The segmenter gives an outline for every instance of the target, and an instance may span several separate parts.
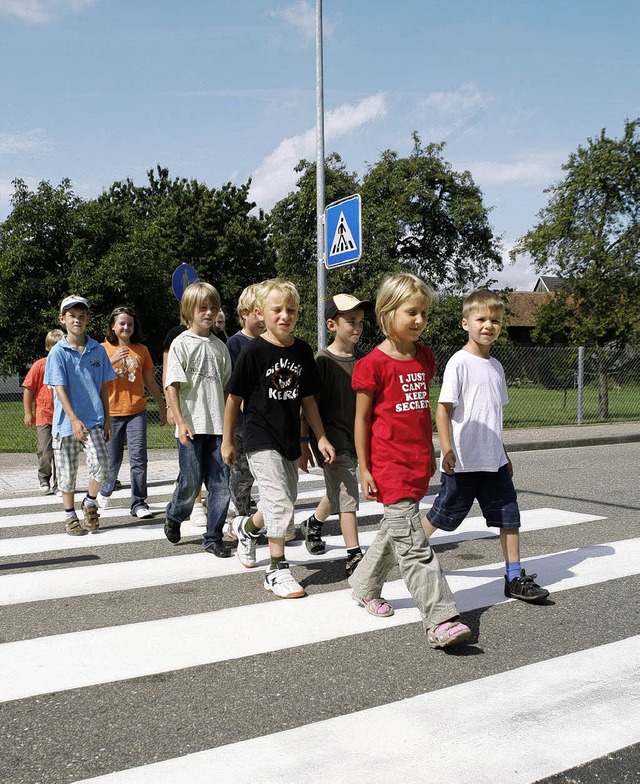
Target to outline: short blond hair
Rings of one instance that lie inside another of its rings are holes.
[[[239,297],[236,310],[239,318],[242,324],[244,318],[253,311],[256,305],[256,292],[257,284],[251,284],[244,288]]]
[[[404,302],[417,294],[424,298],[428,310],[434,297],[431,289],[418,277],[411,273],[403,272],[388,276],[382,283],[377,294],[375,306],[376,319],[382,331],[387,337],[391,335],[391,327],[396,310]]]
[[[487,311],[490,313],[499,313],[501,318],[504,314],[505,304],[498,294],[487,289],[481,288],[473,291],[463,300],[462,315],[462,319],[468,319],[471,313],[481,311]]]
[[[262,312],[264,311],[265,303],[268,296],[272,291],[277,291],[285,300],[290,299],[294,302],[297,310],[300,308],[300,296],[298,290],[292,282],[279,278],[272,278],[255,285],[255,306]]]
[[[60,329],[53,329],[48,332],[45,338],[45,349],[47,352],[50,351],[53,346],[63,338],[64,334]]]
[[[191,284],[184,289],[180,304],[180,316],[182,323],[188,327],[191,325],[196,309],[206,303],[210,303],[212,308],[221,310],[221,299],[219,293],[211,284],[199,281]]]

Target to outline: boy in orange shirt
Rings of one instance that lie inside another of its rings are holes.
[[[22,384],[24,388],[23,396],[24,416],[24,424],[29,427],[36,425],[37,437],[38,477],[41,491],[45,496],[57,492],[56,474],[52,443],[53,395],[53,390],[44,383],[44,376],[46,361],[46,356],[34,361]],[[48,332],[45,339],[45,349],[47,353],[63,336],[63,332],[57,328]]]

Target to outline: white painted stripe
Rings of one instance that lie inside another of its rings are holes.
[[[199,614],[0,644],[0,670],[5,676],[0,683],[0,702],[41,694],[133,678],[304,645],[416,622],[420,616],[401,580],[385,584],[385,596],[394,603],[396,615],[384,619],[374,618],[350,600],[348,590],[323,593],[298,601],[275,601]],[[543,585],[556,592],[637,574],[640,566],[640,540],[626,540],[547,555],[526,561],[527,569],[543,575]],[[503,603],[503,564],[493,564],[450,574],[449,579],[461,612]],[[80,650],[84,661],[100,661],[100,667],[70,668],[69,661],[77,660]]]
[[[179,555],[106,564],[79,566],[61,569],[19,573],[0,576],[0,605],[16,604],[178,583],[235,574],[250,574],[251,570],[244,568],[235,557],[230,559],[216,559],[205,553],[192,553],[185,555]],[[600,519],[594,516],[551,509],[540,509],[523,513],[523,520],[528,530],[569,525]],[[307,565],[344,558],[346,553],[341,536],[324,537],[327,544],[326,552],[319,556],[310,556],[301,540],[287,545],[287,557],[293,565]],[[470,530],[449,534],[437,533],[432,540],[440,544],[458,542],[473,538],[492,537],[495,533],[487,529],[482,518],[474,518],[467,521]],[[257,569],[266,569],[269,562],[268,547],[257,547]],[[361,531],[359,536],[362,547],[368,547],[375,537],[377,531]]]
[[[381,706],[137,768],[88,779],[76,784],[211,784],[299,784],[322,784],[344,780],[358,784],[385,784],[396,781],[412,784],[433,780],[443,784],[494,784],[498,782],[529,784],[637,742],[640,736],[640,707],[638,668],[640,657],[640,637],[635,637],[574,653]],[[345,775],[345,759],[349,769]]]
[[[56,551],[72,550],[117,544],[158,540],[164,538],[163,524],[127,522],[125,526],[115,528],[103,528],[90,536],[72,537],[64,533],[8,539],[0,541],[0,558]],[[575,513],[551,509],[538,509],[521,512],[523,530],[543,529],[605,519],[598,516]],[[495,529],[487,529],[482,517],[473,517],[467,519],[461,528],[455,534],[436,533],[433,540],[435,544],[479,538],[486,538],[497,535]],[[360,518],[380,516],[383,509],[375,502],[365,502],[360,505]],[[203,529],[184,522],[183,527],[183,537],[202,535]],[[119,511],[108,509],[101,512],[105,519],[120,517]],[[299,510],[295,513],[295,523],[299,526],[300,522],[308,516],[308,512]],[[424,501],[428,506],[432,501],[434,496],[426,496]],[[60,514],[56,514],[54,521],[62,526]]]

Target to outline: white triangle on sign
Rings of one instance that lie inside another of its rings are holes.
[[[329,255],[332,256],[356,249],[357,247],[350,229],[344,215],[344,211],[341,211],[332,242]]]

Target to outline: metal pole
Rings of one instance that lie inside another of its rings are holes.
[[[324,303],[326,299],[326,269],[324,263],[324,219],[325,197],[324,144],[324,111],[323,76],[322,0],[316,0],[316,166],[317,188],[317,338],[318,351],[326,347],[326,326],[324,318]]]
[[[584,398],[584,347],[580,346],[578,349],[578,365],[577,386],[578,390],[577,413],[577,424],[583,424]]]

